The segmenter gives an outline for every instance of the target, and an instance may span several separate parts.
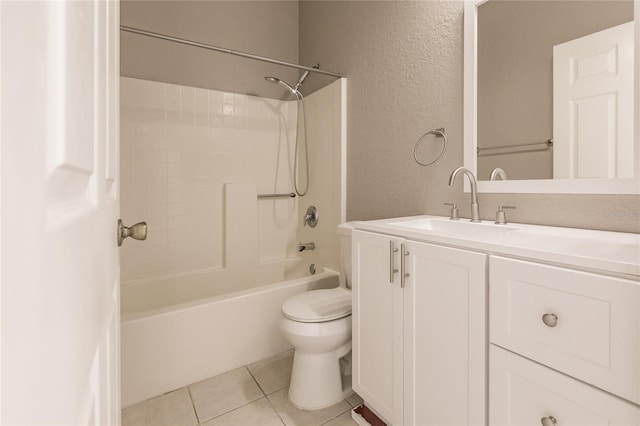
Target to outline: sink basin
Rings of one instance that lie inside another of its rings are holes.
[[[510,225],[498,225],[488,221],[478,222],[474,223],[464,219],[458,220],[453,220],[429,218],[394,222],[388,223],[391,225],[425,231],[428,231],[450,235],[459,235],[468,238],[475,238],[498,237],[510,232],[520,229],[519,227]]]

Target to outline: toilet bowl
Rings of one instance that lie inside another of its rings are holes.
[[[340,241],[340,286],[333,289],[314,290],[299,294],[285,301],[282,307],[282,317],[280,321],[280,328],[284,336],[294,347],[294,358],[288,398],[296,407],[308,410],[320,409],[334,404],[345,398],[351,391],[351,333],[352,327],[350,282],[351,284],[351,237],[353,225],[349,223],[338,225],[338,233]]]
[[[292,297],[283,304],[280,328],[284,336],[294,347],[294,358],[289,393],[289,398],[296,407],[308,410],[320,409],[335,404],[345,397],[345,393],[351,390],[343,388],[340,359],[351,352],[351,291],[339,287],[333,289],[313,290]]]

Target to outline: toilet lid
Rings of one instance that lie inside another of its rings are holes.
[[[282,309],[283,315],[289,319],[299,322],[307,322],[311,323],[331,321],[345,317],[351,314],[351,292],[340,287],[332,289],[312,290],[297,295],[290,298],[283,304]]]

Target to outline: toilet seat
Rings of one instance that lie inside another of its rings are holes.
[[[308,323],[318,323],[336,320],[351,315],[351,292],[343,288],[340,287],[332,289],[313,290],[299,294],[288,299],[282,306],[282,312],[285,317],[293,321]]]

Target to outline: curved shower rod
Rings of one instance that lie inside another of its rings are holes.
[[[347,77],[344,74],[301,65],[240,51],[233,50],[216,46],[193,41],[170,36],[162,34],[121,25],[119,30],[126,32],[164,40],[191,46],[247,58],[284,66],[331,76],[338,78]]]

